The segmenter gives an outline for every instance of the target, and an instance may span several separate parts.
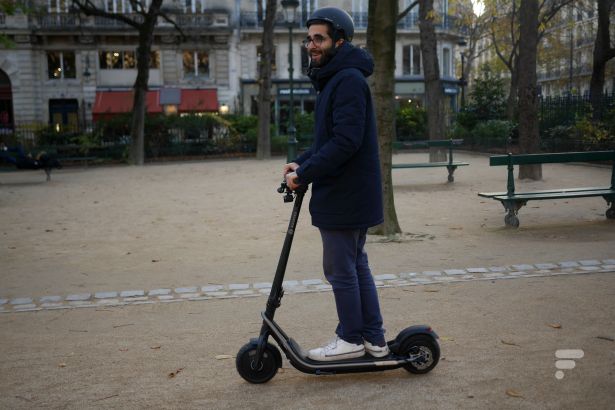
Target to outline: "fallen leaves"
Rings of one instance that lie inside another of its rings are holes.
[[[516,398],[523,398],[523,395],[518,391],[514,389],[507,389],[506,391],[506,395]]]
[[[66,367],[66,363],[62,362],[63,363],[59,363],[58,366],[59,368],[63,368]]]
[[[161,349],[161,346],[159,345],[155,346],[150,346],[150,349],[153,350],[157,350]]]
[[[615,339],[610,337],[604,336],[596,336],[596,339],[607,340],[605,341],[615,342]]]
[[[173,378],[177,376],[184,368],[180,368],[172,372],[171,371],[168,375],[168,378]]]
[[[555,329],[561,329],[562,327],[563,326],[559,323],[550,323],[549,326]]]
[[[115,325],[113,326],[114,330],[116,328],[126,327],[128,326],[132,326],[135,324],[133,323],[128,323],[130,324],[125,324]]]
[[[507,341],[502,339],[501,342],[501,343],[506,345],[520,347],[519,345],[513,342]]]
[[[234,357],[231,355],[221,354],[222,355],[217,355],[216,354],[215,359],[218,360],[232,359]]]

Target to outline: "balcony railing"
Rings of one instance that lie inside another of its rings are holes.
[[[262,29],[264,21],[259,18],[258,13],[242,11],[240,15],[240,27],[245,28]],[[436,21],[436,28],[442,30],[461,29],[458,18],[451,15],[442,15],[440,19]],[[398,22],[398,29],[405,30],[418,30],[418,14],[410,13]],[[355,12],[350,14],[354,21],[356,29],[365,30],[368,24],[368,12]],[[277,12],[275,20],[276,26],[284,26],[286,23],[282,12]],[[298,26],[305,29],[305,23],[308,16],[298,11]]]
[[[78,13],[54,13],[30,18],[30,26],[34,29],[59,30],[65,30],[79,27],[91,29],[106,29],[129,28],[130,26],[124,22],[99,16],[85,16]],[[179,11],[167,11],[167,15],[179,25],[183,29],[193,29],[229,27],[229,17],[228,12],[216,10],[195,14],[183,13]],[[143,16],[136,13],[132,13],[123,15],[139,23],[143,21]],[[160,26],[165,25],[166,20],[160,19]]]

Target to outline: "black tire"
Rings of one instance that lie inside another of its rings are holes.
[[[236,359],[236,367],[238,372],[242,378],[251,383],[258,384],[267,382],[275,376],[278,370],[282,365],[282,358],[278,348],[270,343],[267,343],[263,352],[260,366],[256,367],[254,360],[256,354],[257,346],[255,343],[248,343],[239,350]]]
[[[401,345],[400,355],[411,355],[422,354],[421,358],[415,361],[405,364],[404,368],[411,373],[416,374],[424,374],[429,372],[438,364],[440,356],[440,349],[436,340],[432,337],[425,335],[416,335],[411,337]]]
[[[607,210],[605,214],[606,214],[606,218],[609,219],[615,219],[615,208],[612,207],[608,209]]]

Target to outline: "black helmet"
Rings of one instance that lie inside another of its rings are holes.
[[[333,27],[335,41],[341,38],[351,43],[354,35],[354,23],[352,17],[344,10],[334,7],[323,7],[313,12],[309,19],[307,20],[306,25],[309,28],[313,23],[324,22],[331,24]]]

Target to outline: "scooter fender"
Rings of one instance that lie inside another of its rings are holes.
[[[415,325],[409,327],[402,330],[393,341],[389,342],[389,347],[392,352],[398,353],[398,348],[403,345],[405,341],[414,336],[419,335],[424,335],[433,338],[435,342],[439,337],[436,333],[430,326],[426,325]]]

